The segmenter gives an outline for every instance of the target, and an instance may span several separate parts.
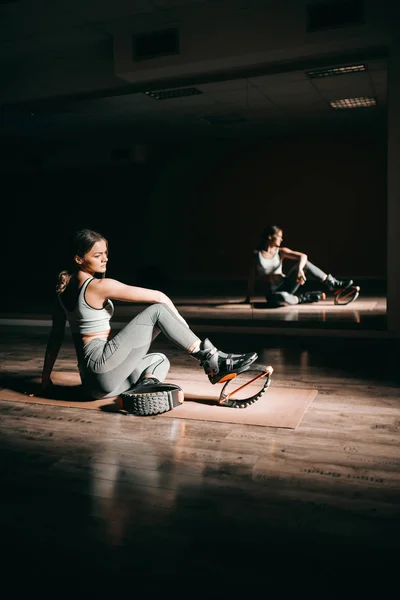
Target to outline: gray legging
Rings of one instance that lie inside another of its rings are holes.
[[[165,379],[169,371],[170,364],[168,359],[163,353],[148,353],[152,340],[162,331],[170,341],[180,348],[188,352],[199,339],[189,328],[187,324],[176,315],[166,304],[158,303],[149,306],[133,319],[110,340],[94,339],[88,342],[83,348],[83,358],[80,362],[80,370],[83,384],[93,398],[105,398],[115,396],[129,389],[139,380],[142,375],[152,375],[161,381]]]
[[[296,264],[292,267],[284,278],[276,285],[269,285],[265,292],[267,303],[272,306],[278,307],[281,306],[298,304],[298,298],[295,293],[301,285],[297,281],[298,270],[299,262],[296,260]],[[312,277],[322,282],[326,277],[326,273],[322,271],[319,267],[308,261],[304,268],[305,273],[312,275]]]

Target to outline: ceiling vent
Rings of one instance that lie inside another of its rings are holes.
[[[358,72],[366,71],[366,66],[362,64],[357,65],[343,66],[338,67],[326,68],[309,71],[308,70],[307,74],[310,79],[323,78],[328,77],[348,74],[352,74]]]
[[[132,57],[133,61],[148,60],[164,56],[175,55],[179,54],[179,34],[178,29],[168,29],[139,35],[134,35],[132,39]]]
[[[362,0],[337,0],[339,1],[321,2],[307,6],[307,31],[312,32],[329,29],[341,28],[342,27],[362,25],[364,22],[364,9]]]
[[[198,89],[194,87],[190,87],[188,88],[179,88],[168,90],[151,91],[145,92],[145,94],[159,100],[179,98],[201,94],[204,93]]]

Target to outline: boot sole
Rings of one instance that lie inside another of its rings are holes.
[[[142,416],[150,416],[163,413],[171,410],[184,402],[184,392],[181,390],[171,390],[166,391],[143,393],[136,394],[127,392],[120,394],[118,400],[121,409],[126,410],[129,415]]]
[[[219,400],[219,404],[222,406],[241,409],[246,408],[257,401],[267,390],[271,383],[271,378],[274,370],[272,366],[266,366],[253,363],[248,371],[252,371],[256,374],[254,378],[247,383],[236,389],[233,389],[231,392],[227,393],[229,382],[226,383],[222,389]],[[243,389],[258,379],[264,378],[265,376],[265,381],[263,387],[255,394],[246,398],[236,399],[234,397],[237,392]]]
[[[352,285],[352,286],[346,288],[342,288],[342,289],[335,292],[334,301],[334,305],[346,305],[355,300],[359,297],[360,290],[360,286],[356,286]]]

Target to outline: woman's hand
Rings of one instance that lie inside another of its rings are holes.
[[[302,285],[305,283],[306,279],[304,272],[302,269],[299,269],[297,277],[297,284],[298,282],[301,286]]]
[[[39,390],[35,395],[34,393],[28,394],[30,398],[31,397],[37,396],[38,397],[49,397],[51,394],[54,387],[54,385],[51,379],[45,380],[47,381],[42,380]]]

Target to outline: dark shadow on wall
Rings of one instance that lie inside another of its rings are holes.
[[[148,167],[144,165],[132,166],[128,169],[99,168],[62,170],[35,173],[7,174],[3,176],[3,185],[9,190],[3,206],[3,212],[7,214],[7,225],[4,229],[5,258],[3,272],[3,279],[7,292],[1,299],[2,310],[42,309],[47,310],[58,272],[70,264],[69,252],[71,236],[75,230],[85,227],[100,231],[109,241],[110,247],[109,276],[123,280],[129,284],[137,284],[139,271],[146,265],[146,243],[151,243],[152,217],[149,207],[149,195],[153,176]]]

